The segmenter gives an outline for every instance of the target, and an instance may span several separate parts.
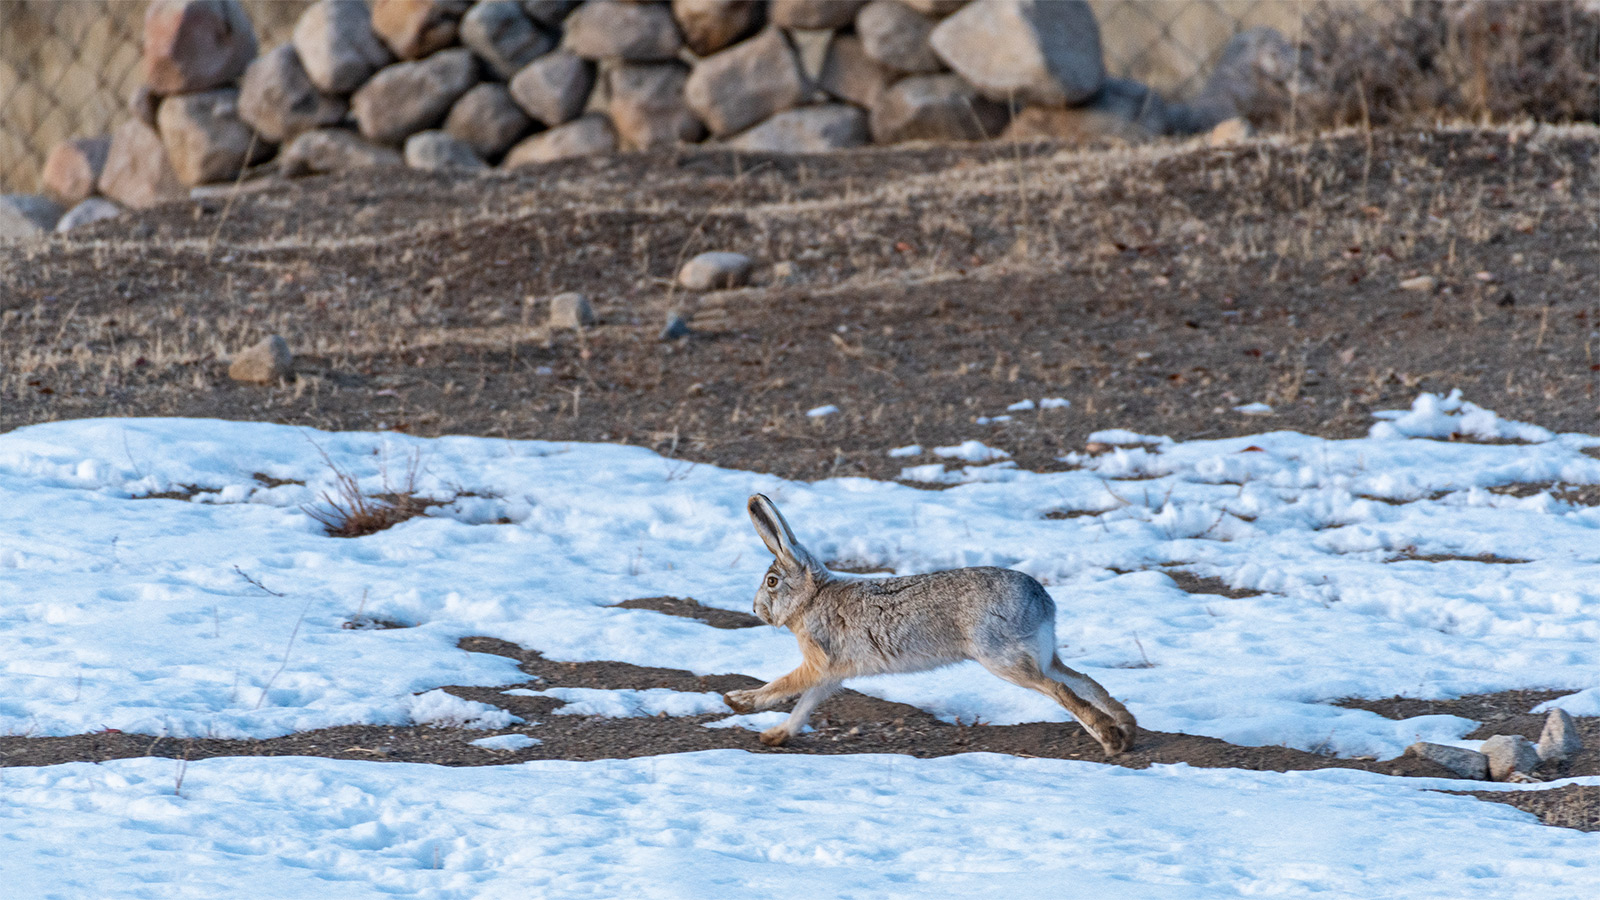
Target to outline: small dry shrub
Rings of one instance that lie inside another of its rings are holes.
[[[1600,121],[1600,11],[1574,0],[1441,2],[1426,0],[1410,5],[1323,3],[1311,7],[1305,16],[1302,45],[1305,85],[1295,113],[1298,125],[1323,128],[1351,125],[1427,125],[1442,119],[1505,121],[1526,118],[1547,122]]]
[[[340,467],[319,447],[325,461],[335,475],[334,489],[322,493],[319,504],[301,507],[305,512],[321,524],[329,536],[351,538],[373,534],[425,513],[431,506],[443,505],[441,501],[416,496],[415,488],[420,462],[417,455],[410,456],[404,480],[399,488],[391,488],[388,483],[388,472],[384,472],[385,491],[375,495],[364,495],[355,476]]]

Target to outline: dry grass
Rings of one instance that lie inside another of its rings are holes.
[[[1324,3],[1311,6],[1304,18],[1303,45],[1306,86],[1298,98],[1297,124],[1315,129],[1352,125],[1424,125],[1451,119],[1491,122],[1531,119],[1549,123],[1600,120],[1600,13],[1573,0],[1530,2],[1512,0],[1466,3],[1425,0],[1409,5],[1393,4],[1393,23],[1375,28],[1373,8],[1366,4]]]
[[[431,507],[441,505],[445,502],[417,496],[415,488],[420,466],[420,456],[409,457],[405,475],[400,487],[390,488],[387,469],[383,476],[386,490],[375,495],[364,494],[355,475],[337,465],[326,453],[322,452],[323,458],[334,475],[335,487],[321,493],[320,505],[303,506],[303,510],[322,525],[329,536],[347,538],[361,537],[382,531],[423,514]]]

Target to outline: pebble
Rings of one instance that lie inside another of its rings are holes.
[[[577,329],[593,325],[596,319],[592,306],[586,295],[578,292],[565,292],[551,298],[548,324],[553,328]]]
[[[700,291],[740,287],[747,283],[752,263],[747,255],[731,252],[708,252],[700,254],[686,262],[678,273],[678,283],[686,289]]]
[[[228,369],[229,378],[236,381],[269,384],[291,375],[293,371],[293,357],[284,338],[279,335],[273,335],[235,355]]]
[[[691,333],[688,323],[680,313],[674,311],[668,313],[666,323],[657,338],[662,341],[670,341],[688,337]]]

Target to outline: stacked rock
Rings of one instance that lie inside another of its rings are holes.
[[[1195,105],[1170,104],[1143,84],[1106,76],[1097,21],[1085,0],[672,0],[666,3],[607,0],[319,0],[301,14],[290,41],[257,57],[256,36],[238,0],[153,0],[145,20],[143,84],[129,105],[135,115],[108,138],[78,139],[57,147],[45,169],[50,202],[71,207],[99,193],[126,206],[142,207],[181,197],[196,185],[226,181],[274,155],[283,174],[295,175],[404,164],[427,169],[471,170],[705,141],[750,151],[805,153],[908,141],[966,141],[990,138],[1135,141],[1203,130],[1269,102],[1292,74],[1293,54],[1278,33],[1260,29],[1238,36]]]

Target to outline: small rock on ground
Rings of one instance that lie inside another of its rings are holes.
[[[236,381],[263,384],[270,384],[287,377],[293,373],[293,358],[285,340],[279,335],[273,335],[234,356],[228,371],[230,378]]]
[[[681,313],[674,311],[668,313],[665,325],[657,338],[662,341],[671,341],[687,337],[692,333],[687,322]]]
[[[1483,742],[1480,751],[1487,758],[1490,778],[1495,781],[1507,781],[1515,773],[1528,774],[1537,768],[1541,761],[1536,746],[1522,735],[1496,735]]]
[[[1570,714],[1559,708],[1554,708],[1549,711],[1537,748],[1538,755],[1542,761],[1565,762],[1584,747],[1575,722]]]
[[[62,216],[61,207],[45,196],[30,194],[0,194],[0,240],[28,238],[44,234],[55,228]]]
[[[55,227],[56,233],[64,233],[81,226],[118,217],[122,212],[121,208],[115,203],[100,197],[90,197],[75,206],[60,218]]]
[[[603,114],[596,113],[587,115],[524,139],[510,150],[502,163],[508,168],[569,158],[591,156],[615,151],[619,141],[608,117]]]
[[[1473,750],[1428,742],[1418,742],[1409,746],[1405,751],[1406,755],[1429,760],[1438,764],[1460,776],[1475,780],[1487,780],[1489,773],[1488,758],[1482,753]]]
[[[412,168],[427,171],[470,171],[486,169],[487,165],[466,142],[443,130],[430,130],[417,133],[408,138],[404,146],[404,158],[407,165]]]
[[[593,325],[596,319],[592,306],[586,295],[578,292],[567,292],[551,297],[548,324],[553,328],[577,329]]]
[[[1423,275],[1405,279],[1399,282],[1399,287],[1403,290],[1427,293],[1432,293],[1437,286],[1437,279],[1432,276]]]
[[[752,265],[751,259],[743,254],[731,252],[709,252],[700,254],[686,262],[678,273],[678,283],[686,289],[700,291],[740,287],[747,283]]]

